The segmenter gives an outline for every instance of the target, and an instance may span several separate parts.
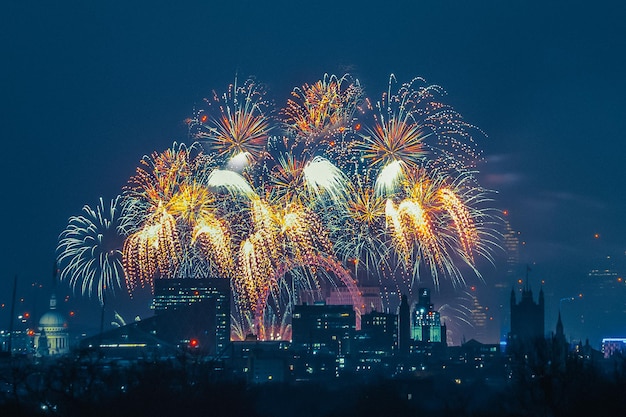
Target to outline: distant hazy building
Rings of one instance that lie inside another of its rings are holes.
[[[70,344],[68,330],[68,324],[66,318],[57,309],[57,304],[56,297],[53,293],[50,300],[50,308],[40,319],[38,329],[34,336],[34,347],[36,356],[51,356],[67,354],[70,350]]]
[[[600,340],[606,336],[622,334],[626,317],[626,280],[611,257],[598,261],[595,268],[589,271],[582,284],[581,291],[583,297],[570,305],[570,310],[579,312],[575,325],[578,338],[588,337],[592,340]]]
[[[470,317],[474,332],[474,337],[484,341],[487,337],[487,327],[489,323],[489,319],[487,313],[487,308],[480,302],[476,293],[472,293],[471,298]]]
[[[359,296],[357,299],[362,303],[357,307],[362,314],[366,314],[375,311],[382,311],[382,304],[380,287],[376,286],[358,286]],[[353,304],[353,298],[349,289],[345,287],[338,287],[336,288],[332,288],[329,295],[326,299],[326,305],[344,305]]]
[[[508,220],[505,217],[504,221],[505,225],[505,230],[503,234],[503,245],[506,251],[507,258],[506,261],[506,272],[504,275],[504,279],[500,280],[495,284],[496,288],[505,289],[508,285],[511,279],[515,278],[519,272],[520,258],[520,244],[518,236],[520,233],[513,230]]]

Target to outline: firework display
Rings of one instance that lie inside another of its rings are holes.
[[[90,296],[95,295],[101,304],[104,304],[106,292],[112,293],[123,285],[124,273],[120,246],[123,241],[122,231],[123,223],[121,216],[120,197],[116,197],[107,206],[101,198],[95,209],[84,205],[81,215],[70,217],[68,225],[60,235],[57,250],[59,252],[58,261],[63,266],[60,276],[61,280],[68,281],[70,286],[75,290],[79,287],[82,294]]]
[[[340,288],[350,293],[358,317],[361,306],[357,277],[363,274],[382,283],[391,279],[399,290],[410,293],[417,282],[429,279],[437,285],[443,280],[462,287],[466,271],[478,276],[477,258],[490,259],[497,240],[489,207],[489,192],[477,183],[475,167],[481,157],[473,138],[479,131],[443,102],[443,90],[418,78],[400,86],[391,75],[388,90],[375,102],[367,98],[357,79],[325,75],[319,82],[294,89],[283,110],[274,111],[262,85],[253,80],[232,84],[224,95],[217,94],[187,120],[192,146],[174,144],[171,149],[145,157],[115,204],[117,226],[86,207],[87,217],[72,218],[57,247],[63,278],[86,293],[96,292],[100,298],[104,288],[119,285],[122,275],[131,294],[137,287],[152,286],[155,279],[198,277],[217,277],[230,280],[235,306],[233,338],[253,333],[261,339],[285,338],[289,333],[289,315],[303,293],[321,295],[330,288]],[[123,242],[107,256],[97,240],[98,229],[114,227]]]

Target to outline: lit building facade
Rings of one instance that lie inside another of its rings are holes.
[[[626,338],[603,338],[602,341],[602,353],[604,358],[609,358],[615,354],[622,354],[626,352]]]
[[[36,356],[53,356],[67,354],[70,350],[70,345],[68,330],[68,324],[65,318],[57,309],[57,304],[56,297],[53,293],[50,300],[50,309],[41,317],[39,322],[38,331],[34,336],[34,348]]]
[[[446,326],[441,324],[440,313],[435,310],[430,298],[430,289],[426,288],[420,288],[418,301],[413,308],[412,316],[411,329],[412,338],[414,342],[420,342],[437,343],[446,342]]]

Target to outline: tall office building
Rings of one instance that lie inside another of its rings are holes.
[[[512,282],[517,281],[520,276],[523,276],[523,266],[520,260],[520,252],[521,247],[520,240],[520,232],[513,230],[505,212],[503,217],[504,227],[502,238],[502,246],[506,253],[506,260],[504,265],[498,265],[498,273],[494,275],[493,279],[489,280],[492,284],[490,289],[492,293],[486,296],[485,300],[491,300],[493,310],[492,314],[495,322],[493,324],[499,331],[498,340],[506,340],[510,327],[509,302],[509,291]],[[479,338],[483,335],[477,335]]]
[[[473,326],[474,334],[474,338],[484,342],[487,337],[487,326],[489,322],[487,314],[488,307],[483,306],[478,299],[478,295],[474,291],[471,295],[470,317]]]
[[[173,311],[180,312],[187,311],[208,316],[207,327],[202,333],[208,336],[207,342],[211,345],[208,350],[217,353],[222,352],[230,340],[230,285],[229,280],[221,278],[188,278],[184,279],[159,279],[154,281],[154,294],[153,307],[157,317]]]
[[[582,283],[581,290],[582,296],[572,303],[568,303],[566,309],[573,318],[571,327],[573,336],[579,339],[589,338],[593,340],[599,340],[611,336],[623,334],[624,323],[626,319],[626,278],[618,268],[619,266],[612,257],[606,257],[596,262],[594,269],[590,270]]]

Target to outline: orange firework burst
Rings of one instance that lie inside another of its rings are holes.
[[[363,157],[371,162],[372,167],[383,170],[392,163],[400,163],[403,169],[414,169],[419,167],[426,154],[424,140],[429,136],[425,128],[417,121],[419,96],[416,91],[404,86],[396,93],[392,93],[391,89],[395,78],[391,76],[387,93],[383,95],[381,101],[376,103],[377,113],[373,115],[375,120],[374,128],[366,128],[366,133],[361,135],[362,141],[357,147],[363,152]]]
[[[418,167],[425,154],[424,143],[425,134],[422,127],[415,123],[412,119],[410,113],[402,111],[398,114],[390,115],[389,118],[383,119],[377,122],[374,129],[366,129],[371,135],[363,135],[363,143],[360,147],[363,151],[363,157],[370,160],[373,166],[384,168],[389,164],[397,161],[408,167]]]
[[[285,262],[292,262],[299,265],[308,265],[312,259],[323,254],[332,257],[332,247],[328,234],[317,216],[300,203],[292,202],[285,205],[280,201],[269,202],[256,197],[251,200],[251,210],[253,231],[240,245],[237,255],[237,272],[233,277],[233,285],[237,294],[238,306],[241,310],[253,315],[253,320],[260,334],[264,335],[264,316],[270,295],[275,300],[278,296],[280,281],[286,271],[278,273]]]
[[[132,229],[126,231],[129,235],[124,245],[123,256],[128,286],[131,291],[137,286],[151,285],[154,277],[168,277],[177,276],[179,267],[184,271],[189,270],[187,263],[194,262],[193,244],[197,242],[201,249],[213,251],[210,258],[221,271],[232,269],[232,257],[230,251],[230,233],[224,221],[218,218],[215,196],[203,185],[197,182],[198,170],[202,169],[190,152],[195,149],[177,145],[161,154],[155,154],[142,160],[142,165],[131,179],[125,194],[125,216]]]
[[[350,77],[346,76],[339,78],[333,75],[326,74],[322,79],[311,85],[306,84],[299,88],[295,88],[292,92],[292,98],[288,100],[286,107],[283,111],[286,123],[295,134],[298,141],[304,141],[307,145],[340,134],[351,128],[355,113],[362,99],[363,91],[358,81],[352,81]]]
[[[462,277],[454,260],[459,259],[465,264],[472,266],[474,261],[474,251],[481,248],[480,230],[476,227],[484,215],[481,210],[471,207],[470,202],[481,198],[470,193],[476,191],[475,187],[468,186],[469,177],[450,184],[446,182],[447,177],[421,169],[412,171],[408,174],[403,187],[404,196],[397,205],[391,198],[387,200],[386,210],[387,226],[391,233],[394,247],[406,263],[415,263],[415,268],[419,268],[420,263],[427,267],[437,283],[437,277],[442,274],[452,277],[454,282],[462,281]]]
[[[268,115],[268,103],[264,100],[264,89],[249,78],[242,86],[238,86],[236,80],[234,85],[229,86],[228,92],[223,95],[221,101],[215,94],[215,102],[219,107],[220,115],[214,118],[207,117],[202,111],[195,120],[190,121],[190,128],[196,128],[198,132],[194,135],[199,139],[206,142],[209,149],[217,154],[228,158],[241,157],[253,160],[259,159],[265,153],[268,137],[272,127]]]
[[[131,213],[131,215],[148,215],[156,210],[159,205],[169,201],[177,190],[179,185],[188,179],[192,174],[190,153],[194,148],[187,148],[184,144],[178,145],[174,144],[172,148],[167,150],[160,154],[155,152],[150,156],[145,156],[140,162],[141,166],[136,169],[136,174],[129,180],[129,184],[125,190],[125,197],[141,202],[142,207],[126,207],[131,209],[138,208],[136,212]]]
[[[304,169],[306,162],[295,158],[291,153],[278,157],[278,163],[274,168],[270,179],[272,184],[272,191],[274,194],[274,200],[282,202],[286,204],[293,202],[302,202],[307,199],[304,193],[306,191],[305,184]]]
[[[469,260],[473,262],[474,258],[473,252],[479,241],[478,235],[472,214],[466,203],[462,201],[460,197],[450,188],[445,187],[438,190],[438,198],[444,209],[448,214],[455,229],[457,238],[460,245],[460,249]]]

